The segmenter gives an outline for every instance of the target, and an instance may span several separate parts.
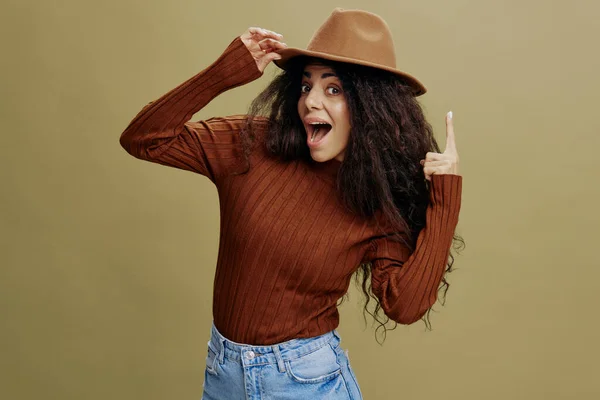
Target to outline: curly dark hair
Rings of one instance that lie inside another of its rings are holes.
[[[267,117],[268,125],[265,138],[265,145],[269,152],[284,161],[302,159],[311,162],[310,150],[306,144],[306,133],[297,109],[304,66],[313,63],[330,66],[340,79],[349,109],[351,130],[343,161],[338,172],[336,183],[344,205],[357,214],[368,217],[380,209],[383,216],[397,228],[397,234],[389,238],[401,241],[413,251],[419,233],[425,225],[430,189],[419,161],[425,158],[426,152],[440,152],[430,124],[426,121],[423,111],[414,94],[413,89],[397,75],[386,71],[365,66],[310,57],[299,56],[290,61],[290,66],[280,72],[252,102],[249,107],[246,124],[240,135],[247,161],[256,135],[256,117]],[[372,263],[365,263],[358,266],[355,276],[356,285],[361,286],[366,298],[363,315],[366,323],[366,312],[381,324],[375,331],[376,341],[378,329],[383,328],[383,341],[386,335],[386,324],[391,320],[382,310],[379,300],[373,293],[370,282]],[[464,240],[455,233],[452,247],[457,251],[464,247]],[[438,291],[443,291],[444,299],[450,285],[444,276]],[[450,253],[445,274],[453,270],[454,256]],[[431,307],[423,317],[426,329],[432,330],[429,318]],[[373,313],[368,308],[371,297],[376,302]],[[338,306],[348,297],[346,292]]]

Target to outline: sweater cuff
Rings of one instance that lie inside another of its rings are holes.
[[[234,38],[220,57],[214,64],[223,63],[225,64],[222,69],[224,74],[223,78],[225,85],[222,86],[230,89],[234,87],[240,86],[261,77],[263,73],[259,70],[254,58],[239,36]]]
[[[458,221],[458,217],[461,206],[462,196],[462,176],[453,174],[433,174],[431,177],[431,204],[435,207],[441,207],[445,210],[445,214],[449,216],[448,222],[456,224]]]

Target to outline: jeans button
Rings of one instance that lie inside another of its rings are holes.
[[[246,357],[247,359],[251,359],[254,358],[255,354],[253,351],[250,351],[246,352]]]

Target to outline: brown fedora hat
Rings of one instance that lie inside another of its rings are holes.
[[[423,84],[410,74],[397,69],[394,45],[390,29],[386,22],[379,16],[373,13],[361,10],[349,10],[338,7],[334,9],[326,21],[320,26],[311,39],[306,50],[295,48],[288,48],[276,51],[282,58],[273,62],[280,68],[285,69],[291,59],[298,56],[309,56],[367,66],[389,71],[403,78],[405,82],[413,88],[415,96],[419,96],[427,92]]]

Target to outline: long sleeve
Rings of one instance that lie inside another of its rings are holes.
[[[215,183],[217,178],[227,172],[227,168],[242,154],[236,138],[245,122],[245,116],[239,115],[229,117],[213,118],[204,121],[190,122],[191,117],[220,93],[252,81],[262,75],[249,51],[237,36],[218,59],[205,69],[154,101],[144,106],[121,134],[120,143],[125,150],[136,158],[198,173],[206,176]]]
[[[410,324],[419,320],[436,301],[438,291],[447,263],[454,233],[458,220],[461,202],[462,176],[450,174],[434,175],[431,182],[430,203],[426,213],[426,224],[419,234],[413,253],[404,245],[382,236],[371,240],[369,248],[365,253],[363,262],[372,262],[372,291],[379,298],[382,308],[388,317],[401,324]]]

